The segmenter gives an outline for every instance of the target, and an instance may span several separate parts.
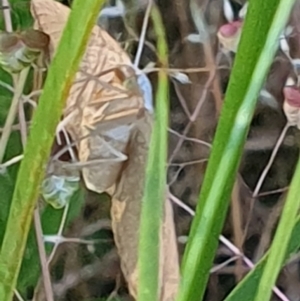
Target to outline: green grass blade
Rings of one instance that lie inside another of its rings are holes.
[[[280,220],[271,246],[269,255],[256,293],[255,301],[261,301],[270,300],[272,293],[272,289],[275,284],[276,280],[281,269],[288,246],[293,229],[299,209],[300,205],[300,184],[299,186],[300,178],[300,161],[299,159],[290,187]]]
[[[30,134],[18,175],[5,234],[0,254],[0,292],[1,300],[6,301],[12,300],[13,290],[15,288],[30,227],[33,212],[39,193],[39,188],[43,178],[52,143],[53,143],[56,127],[60,119],[64,105],[82,56],[89,38],[90,33],[95,23],[100,7],[104,2],[104,0],[84,0],[86,1],[75,0],[73,3],[73,8],[62,36],[62,40],[58,48],[58,51],[51,65],[40,102],[34,117]]]
[[[154,128],[152,135],[146,170],[146,178],[144,196],[142,202],[139,251],[138,266],[139,275],[138,300],[143,301],[154,301],[158,300],[158,294],[159,280],[158,276],[159,270],[159,254],[160,250],[159,235],[163,212],[164,203],[166,195],[166,190],[167,168],[166,170],[168,134],[167,136],[169,101],[168,103],[169,94],[168,77],[165,71],[160,71],[158,78],[158,88],[156,96],[156,112]],[[160,14],[156,6],[153,6],[151,14],[157,38],[157,44],[160,61],[164,67],[167,67],[168,58],[167,53],[167,46],[165,36],[164,28]]]
[[[261,279],[262,274],[266,264],[268,258],[269,252],[255,265],[255,266],[243,279],[234,289],[230,294],[224,301],[239,301],[241,300],[246,301],[250,301],[254,300],[257,289]],[[294,226],[292,234],[288,244],[287,251],[285,255],[285,261],[294,253],[298,251],[300,247],[300,217],[298,217],[295,225]]]
[[[218,243],[218,238],[222,228],[227,211],[231,193],[243,147],[256,104],[257,97],[278,47],[278,38],[286,22],[288,13],[291,8],[293,1],[282,1],[286,5],[284,11],[280,11],[282,18],[273,22],[280,1],[252,0],[250,2],[237,55],[235,61],[218,127],[216,133],[208,166],[202,188],[196,214],[192,226],[190,236],[184,256],[182,268],[182,281],[177,301],[197,301],[202,300],[205,291],[210,269]]]

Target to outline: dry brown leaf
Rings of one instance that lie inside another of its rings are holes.
[[[63,123],[73,140],[77,142],[77,147],[85,183],[89,189],[100,193],[106,191],[112,196],[112,207],[111,212],[114,237],[120,255],[122,270],[129,286],[130,293],[136,298],[137,294],[137,253],[140,216],[145,176],[145,168],[153,122],[151,105],[147,99],[147,88],[143,87],[145,79],[137,74],[128,56],[114,39],[99,27],[95,25],[88,46],[70,93],[64,113],[64,119]],[[177,246],[171,205],[166,203],[164,221],[161,232],[162,241],[161,248],[161,296],[160,301],[172,301],[177,291],[179,276]],[[51,42],[50,54],[52,58],[57,48],[60,37],[68,17],[69,9],[59,3],[52,0],[31,0],[31,8],[35,21],[35,27],[48,34]]]
[[[162,284],[160,301],[170,301],[175,300],[177,293],[180,280],[179,260],[178,256],[177,241],[177,237],[175,232],[175,228],[173,214],[173,209],[169,199],[166,197],[163,228],[162,231],[161,254],[161,284]]]
[[[83,163],[101,159],[108,161],[94,164],[82,169],[84,179],[88,188],[99,193],[103,192],[114,184],[121,170],[122,162],[126,160],[126,156],[122,155],[125,151],[130,134],[131,124],[137,119],[144,108],[143,98],[130,89],[126,88],[127,81],[134,80],[135,73],[129,58],[116,41],[103,30],[95,25],[88,46],[68,98],[64,114],[65,119],[64,126],[71,135],[73,140],[77,142],[79,160]],[[31,0],[31,9],[35,22],[34,26],[50,36],[50,56],[53,57],[69,14],[70,9],[56,1],[48,0]],[[126,120],[118,128],[118,120],[123,118]],[[98,180],[101,172],[101,182]],[[114,149],[116,154],[111,155]]]

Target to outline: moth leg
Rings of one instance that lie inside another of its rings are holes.
[[[77,112],[75,111],[74,111],[66,117],[61,121],[59,123],[57,126],[56,131],[56,136],[57,142],[60,146],[62,143],[62,142],[59,135],[60,133],[61,132],[66,131],[65,128],[66,124],[67,125]]]

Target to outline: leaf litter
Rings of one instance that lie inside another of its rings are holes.
[[[63,119],[58,129],[65,128],[76,145],[77,151],[84,182],[89,190],[99,193],[107,192],[111,197],[111,206],[112,229],[114,233],[114,239],[120,256],[122,270],[128,285],[131,295],[136,298],[138,281],[137,276],[137,254],[140,212],[143,193],[146,161],[149,145],[153,121],[152,96],[151,85],[147,77],[134,67],[129,57],[115,40],[105,31],[99,27],[95,26],[83,59],[68,97]],[[179,280],[178,256],[172,209],[166,197],[165,215],[162,231],[161,264],[161,300],[174,300]],[[49,0],[31,0],[31,7],[32,14],[35,20],[34,27],[50,36],[50,58],[54,56],[63,29],[68,17],[69,9],[57,2]]]
[[[141,198],[142,191],[138,189],[141,178],[134,182],[125,180],[137,172],[143,173],[143,169],[128,168],[129,163],[142,165],[143,160],[134,160],[129,153],[147,154],[147,145],[153,120],[151,100],[148,82],[132,65],[130,58],[122,48],[123,42],[119,43],[103,30],[96,28],[93,32],[90,46],[108,50],[106,56],[97,56],[94,51],[88,49],[68,100],[62,121],[58,128],[58,138],[67,134],[71,139],[71,143],[57,140],[65,152],[74,147],[75,160],[62,163],[55,154],[50,164],[55,169],[50,172],[66,175],[82,173],[86,187],[99,193],[105,191],[112,195],[112,207],[104,209],[107,205],[89,191],[85,212],[76,222],[79,228],[96,220],[92,226],[101,231],[111,227],[100,224],[108,217],[103,215],[106,210],[111,209],[112,226],[121,261],[122,268],[132,295],[136,295],[136,258],[125,251],[131,248],[136,255],[137,224],[139,208],[133,207]],[[180,255],[184,246],[189,229],[190,219],[186,213],[193,214],[191,207],[195,206],[215,125],[213,104],[216,100],[209,93],[216,88],[206,74],[217,67],[217,76],[220,80],[221,88],[224,93],[234,56],[223,49],[209,49],[217,57],[213,66],[207,52],[199,56],[208,43],[215,46],[216,32],[210,28],[217,28],[245,17],[247,5],[242,6],[246,1],[222,1],[207,4],[204,0],[199,3],[204,12],[207,23],[203,25],[203,32],[207,31],[206,39],[197,39],[193,34],[196,30],[188,25],[189,13],[184,1],[177,1],[175,6],[168,0],[162,9],[166,24],[171,52],[170,62],[173,67],[170,72],[176,92],[171,91],[170,165],[169,174],[171,179],[169,199],[173,202],[176,225],[176,232],[171,218],[171,227],[166,227],[168,234],[161,245],[168,244],[169,238],[174,246],[167,248],[166,275],[161,277],[167,292],[176,291],[177,279],[163,280],[178,273],[178,265],[172,265],[178,258],[175,240],[178,236]],[[299,52],[297,46],[299,37],[297,32],[299,5],[297,1],[287,32],[286,41],[282,36],[280,43],[288,59],[279,53],[261,95],[251,128],[240,170],[241,174],[233,200],[231,215],[239,213],[238,219],[229,217],[223,233],[232,239],[241,250],[237,250],[223,235],[207,292],[208,301],[222,300],[240,278],[252,264],[248,257],[258,259],[262,250],[266,249],[277,218],[272,222],[272,212],[276,210],[288,186],[291,170],[299,144],[297,132],[290,129],[282,143],[277,158],[264,182],[263,191],[258,193],[247,231],[243,227],[248,218],[249,206],[261,170],[265,167],[268,158],[286,121],[282,107],[283,102],[282,91],[290,92],[294,89],[285,83],[289,75],[297,82],[292,70],[297,71]],[[96,286],[102,286],[96,295],[107,296],[103,291],[105,281],[101,269],[115,273],[110,280],[114,283],[118,273],[114,266],[116,257],[109,263],[105,256],[100,263],[88,265],[82,269],[78,263],[82,259],[75,259],[69,254],[66,258],[65,276],[62,281],[54,277],[54,287],[63,286],[59,298],[64,300],[67,290],[81,295],[81,299],[89,298],[93,286],[84,285],[79,287],[79,283],[93,278],[99,279]],[[299,284],[297,265],[298,261],[297,253],[279,279],[280,285],[285,288],[286,296],[278,294],[282,300],[296,300]],[[51,33],[50,58],[52,58],[58,43],[68,10],[57,3],[56,16],[50,15],[52,25],[40,21]],[[147,36],[145,52],[142,57],[153,68],[144,71],[152,74],[158,70],[153,63],[153,37],[150,29]],[[294,124],[298,125],[298,108],[289,111],[285,101],[285,110]],[[126,294],[122,293],[122,280],[118,282],[111,296],[122,295],[121,300],[127,300]],[[68,276],[74,275],[70,266],[75,268],[78,282],[68,283]],[[91,255],[98,249],[91,238],[87,254]],[[118,14],[108,14],[113,28],[122,12]],[[165,222],[173,216],[171,208],[165,210]],[[5,168],[22,158],[19,156],[5,163]],[[85,268],[93,270],[90,276],[80,276]],[[60,246],[57,257],[69,247],[65,244]],[[95,180],[100,174],[96,165],[101,166],[102,183]],[[75,229],[68,229],[69,235],[78,235],[79,231]],[[51,6],[54,1],[31,1],[36,3],[41,2]],[[75,246],[73,251],[81,253],[80,246]],[[104,41],[100,46],[92,37]],[[188,130],[181,131],[187,124],[192,124]],[[125,236],[128,228],[130,235],[131,241]],[[12,130],[19,130],[20,125],[14,125]],[[234,46],[227,44],[235,52],[236,40]],[[119,31],[116,39],[123,38]],[[87,52],[94,58],[88,60]],[[178,141],[182,141],[181,147],[177,147]],[[103,66],[95,64],[98,59]],[[229,11],[231,4],[235,11]]]

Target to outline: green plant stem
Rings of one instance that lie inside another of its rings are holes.
[[[266,0],[251,0],[249,4],[248,11],[243,28],[242,36],[236,57],[219,122],[213,144],[209,161],[201,191],[200,197],[183,260],[182,269],[182,278],[178,301],[197,301],[202,300],[205,291],[210,269],[218,244],[218,239],[226,216],[231,193],[236,176],[238,166],[249,127],[255,108],[258,95],[278,47],[278,39],[286,23],[291,8],[294,1],[276,0],[272,1]],[[278,13],[281,17],[277,18]]]
[[[166,196],[166,187],[167,171],[166,167],[167,157],[167,144],[168,138],[167,134],[169,105],[168,96],[169,89],[168,80],[168,75],[163,69],[158,76],[158,87],[156,97],[156,112],[154,128],[152,135],[146,171],[146,180],[143,200],[142,201],[142,208],[141,217],[138,265],[138,277],[139,281],[138,292],[138,300],[143,301],[159,301],[159,277],[160,235],[164,204]],[[151,15],[157,38],[157,45],[160,61],[166,69],[168,62],[168,52],[163,23],[157,6],[153,4]]]
[[[275,283],[284,261],[290,239],[296,220],[300,205],[300,184],[299,186],[300,178],[300,158],[299,160],[296,169],[287,197],[277,230],[271,246],[270,251],[265,268],[264,268],[262,276],[258,286],[255,301],[266,301],[271,299],[272,289]]]
[[[0,165],[3,161],[7,145],[11,132],[14,121],[16,117],[17,112],[20,99],[22,95],[26,81],[29,71],[29,67],[28,67],[24,69],[23,69],[20,74],[19,76],[14,75],[14,81],[16,84],[15,90],[12,101],[6,121],[3,130],[1,137],[0,144]]]
[[[99,11],[105,0],[74,0],[71,13],[64,31],[56,54],[51,65],[40,100],[39,105],[34,115],[30,134],[18,175],[15,188],[0,254],[0,292],[1,300],[6,301],[11,301],[18,277],[25,247],[32,219],[34,209],[39,193],[39,188],[43,179],[52,144],[55,136],[56,127],[60,120],[64,105],[80,62]]]

